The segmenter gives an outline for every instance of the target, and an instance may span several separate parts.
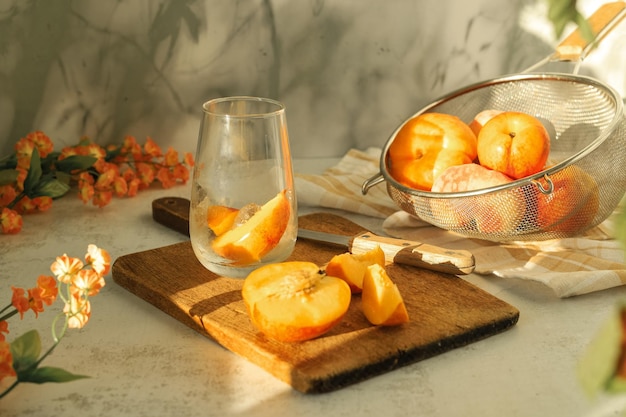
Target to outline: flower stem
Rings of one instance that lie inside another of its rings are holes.
[[[35,362],[29,366],[29,369],[36,369],[45,358],[49,356],[59,343],[60,339],[55,341],[51,347]],[[0,399],[1,399],[14,389],[20,382],[19,376],[13,383],[2,392],[0,394]]]
[[[3,321],[4,321],[17,314],[19,310],[15,309],[14,310],[7,313],[1,317],[0,318],[0,322]],[[8,307],[4,309],[0,312],[0,313],[5,311]]]
[[[19,380],[15,380],[13,383],[2,392],[0,394],[0,399],[2,399],[4,397],[16,387],[20,382]]]
[[[21,200],[26,196],[26,194],[23,190],[21,193],[16,196],[14,200],[9,203],[6,207],[10,209],[11,209]]]
[[[37,368],[42,361],[48,356],[49,356],[59,343],[63,335],[59,339],[55,341],[51,347],[32,365],[33,368]]]
[[[52,335],[55,345],[58,344],[63,337],[68,327],[68,317],[63,313],[57,315],[53,321],[51,328]],[[58,336],[56,331],[57,323],[58,319],[62,316],[65,316],[66,318],[63,325],[60,335]]]

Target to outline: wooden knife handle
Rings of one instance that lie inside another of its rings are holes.
[[[597,9],[588,19],[589,25],[596,38],[591,42],[583,38],[580,29],[577,29],[564,39],[556,48],[555,59],[563,61],[578,61],[584,59],[588,52],[592,48],[606,36],[621,20],[625,15],[626,4],[623,0],[604,4]]]
[[[189,220],[190,202],[187,198],[171,197],[158,198],[152,202],[152,214],[155,221],[183,234],[189,237]]]
[[[451,250],[427,244],[393,238],[379,236],[369,233],[365,233],[354,238],[351,247],[351,252],[356,254],[366,252],[379,245],[385,254],[386,261],[395,263],[415,266],[451,274],[469,274],[473,272],[475,267],[475,259],[471,252],[464,250]]]

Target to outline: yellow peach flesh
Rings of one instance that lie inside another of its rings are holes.
[[[258,261],[277,246],[289,223],[291,212],[290,202],[286,195],[286,191],[282,191],[275,197],[262,206],[253,216],[240,226],[231,229],[216,238],[212,243],[212,247],[215,252],[224,258],[235,261],[240,265],[250,264]]]
[[[351,289],[352,293],[359,293],[362,291],[363,279],[368,266],[374,264],[385,265],[385,256],[383,251],[378,245],[376,247],[366,252],[359,254],[346,253],[334,256],[325,268],[327,275],[340,278],[347,282]]]
[[[242,295],[252,321],[259,330],[271,339],[284,342],[295,342],[307,340],[317,337],[327,332],[341,320],[347,311],[351,300],[351,293],[348,285],[341,279],[324,275],[313,262],[283,262],[262,267],[254,271],[246,278],[242,291]]]
[[[402,297],[398,288],[392,281],[386,272],[384,268],[379,265],[375,264],[368,267],[363,280],[362,304],[363,312],[370,323],[377,325],[389,326],[398,325],[409,321],[408,313]]]

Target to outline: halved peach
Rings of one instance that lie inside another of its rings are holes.
[[[351,300],[350,287],[341,279],[324,274],[317,265],[311,262],[293,261],[265,265],[251,272],[245,279],[242,290],[242,296],[253,324],[270,339],[285,342],[295,342],[308,340],[320,336],[328,331],[340,321],[347,311]]]
[[[333,276],[343,279],[350,287],[352,293],[362,293],[363,280],[367,267],[373,264],[378,264],[385,267],[385,255],[380,246],[376,247],[366,252],[359,254],[345,253],[334,256],[327,265],[325,269],[327,275]]]
[[[291,213],[291,205],[284,189],[272,199],[266,203],[244,223],[231,229],[220,235],[213,241],[212,247],[216,254],[236,262],[241,265],[251,264],[258,261],[278,244],[288,225]]]
[[[216,236],[220,235],[231,229],[239,212],[238,209],[226,206],[218,205],[212,205],[207,210],[207,226],[213,231]]]
[[[399,289],[392,281],[384,268],[377,264],[373,264],[367,268],[363,281],[362,300],[362,306],[363,312],[370,323],[377,325],[390,326],[402,324],[409,321],[408,313]]]

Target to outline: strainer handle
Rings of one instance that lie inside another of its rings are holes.
[[[556,48],[554,59],[561,61],[580,61],[584,59],[590,50],[596,46],[599,41],[603,38],[623,19],[626,14],[626,3],[622,1],[618,1],[604,4],[599,8],[587,19],[592,32],[596,35],[594,40],[590,41],[586,40],[578,29],[573,32],[562,41]]]
[[[366,195],[369,189],[370,188],[384,181],[384,177],[383,176],[380,172],[365,181],[362,185],[362,186],[361,190],[363,195]]]

